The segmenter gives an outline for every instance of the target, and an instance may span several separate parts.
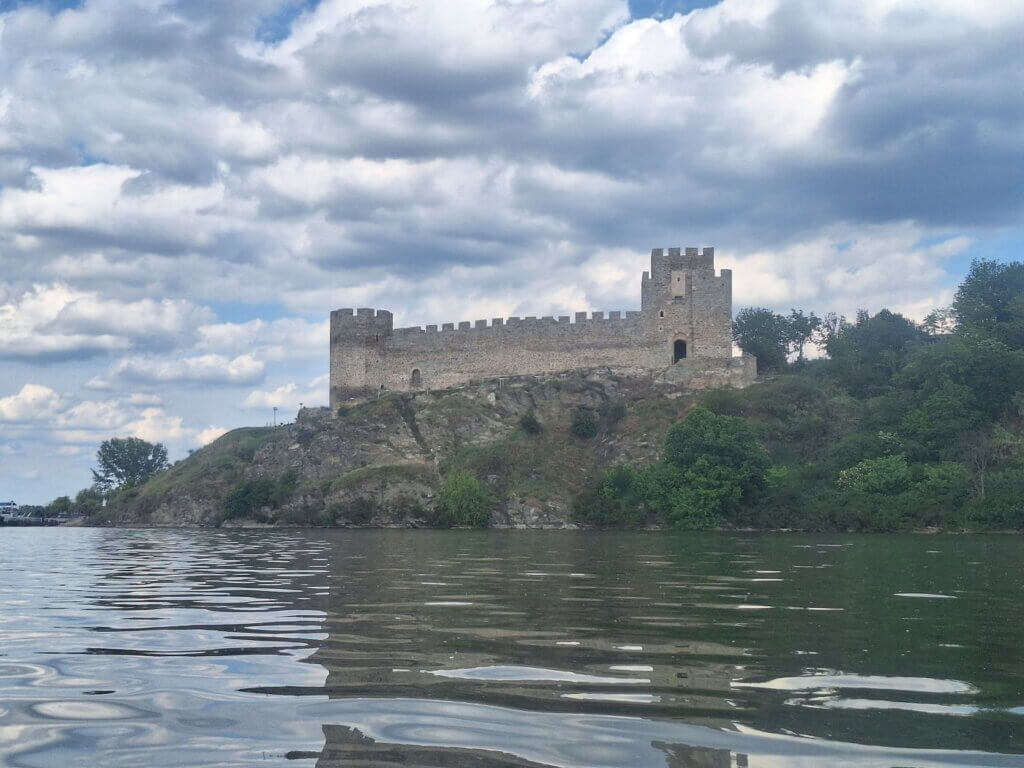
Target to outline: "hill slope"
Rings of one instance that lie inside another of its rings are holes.
[[[295,423],[273,428],[235,429],[139,487],[116,495],[103,516],[109,521],[124,524],[212,526],[240,521],[305,525],[429,525],[436,495],[445,475],[455,468],[467,469],[488,487],[495,500],[490,522],[493,526],[558,527],[569,525],[569,506],[578,492],[612,464],[655,460],[666,431],[692,407],[695,398],[638,372],[605,370],[490,382],[447,391],[394,395],[346,409],[332,419],[327,409],[303,409]],[[572,420],[579,410],[591,413],[598,423],[597,436],[587,439],[572,434]],[[534,435],[522,418],[532,413],[542,428]]]

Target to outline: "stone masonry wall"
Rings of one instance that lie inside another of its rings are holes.
[[[551,373],[582,368],[605,367],[638,368],[656,371],[676,366],[677,377],[698,382],[713,379],[742,385],[747,375],[744,363],[731,363],[731,271],[714,272],[714,249],[675,249],[651,251],[651,271],[644,273],[641,288],[641,311],[577,313],[572,317],[515,317],[433,326],[394,329],[391,312],[369,309],[341,309],[331,313],[331,409],[349,399],[366,397],[377,391],[399,391],[446,388],[485,378]],[[687,358],[673,366],[676,341],[685,341]],[[687,377],[683,370],[706,372]]]

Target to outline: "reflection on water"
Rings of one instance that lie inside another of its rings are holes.
[[[967,765],[1024,766],[1024,618],[1024,542],[1016,538],[831,537],[491,532],[120,531],[73,529],[0,529],[0,762],[14,766],[244,765],[595,766],[934,766]]]

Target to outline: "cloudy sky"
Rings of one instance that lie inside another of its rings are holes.
[[[292,419],[299,404],[326,404],[327,313],[343,305],[390,308],[401,325],[639,307],[639,274],[652,247],[715,245],[721,265],[735,268],[735,304],[845,312],[887,306],[917,317],[946,304],[972,258],[1019,259],[1024,241],[1024,4],[1007,0],[636,0],[86,0],[0,1],[0,498],[35,504],[86,486],[100,440],[129,434],[167,443],[174,460],[232,427]]]

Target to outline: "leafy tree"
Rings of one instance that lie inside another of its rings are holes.
[[[695,463],[684,471],[683,482],[670,493],[667,518],[675,528],[692,529],[707,528],[723,524],[729,516],[738,509],[743,499],[742,479],[733,468],[714,462],[709,456],[701,456]]]
[[[479,480],[466,470],[458,469],[451,472],[445,480],[438,494],[436,509],[436,523],[443,526],[463,526],[486,527],[494,501],[487,489]]]
[[[822,317],[818,319],[818,325],[814,330],[811,337],[811,341],[823,352],[827,351],[828,344],[840,335],[847,329],[851,327],[844,316],[838,314],[833,312],[828,312]]]
[[[101,511],[103,504],[103,489],[94,485],[92,487],[80,490],[76,495],[74,505],[78,512],[87,516],[95,515]]]
[[[92,469],[94,483],[104,489],[131,487],[139,484],[151,475],[169,466],[166,449],[161,443],[153,444],[136,437],[123,438],[114,438],[102,442],[97,454],[98,470]]]
[[[807,343],[811,341],[822,322],[813,312],[809,315],[804,315],[803,311],[792,309],[790,315],[786,319],[788,330],[786,338],[788,353],[796,355],[797,362],[802,362],[804,358],[804,350]]]
[[[777,372],[786,368],[788,348],[792,334],[787,319],[767,308],[743,308],[737,315],[733,323],[733,339],[745,353],[753,355],[758,359],[758,372]]]
[[[688,524],[692,520],[706,519],[711,515],[728,517],[737,511],[741,503],[749,502],[765,485],[765,478],[769,464],[767,454],[757,441],[753,432],[743,419],[714,413],[704,407],[692,411],[686,419],[670,428],[664,443],[663,461],[683,473],[678,487],[686,489],[672,497],[669,516],[676,524]]]
[[[854,395],[860,397],[884,391],[890,387],[894,376],[904,365],[912,352],[921,342],[923,334],[914,324],[901,315],[886,310],[882,310],[870,318],[866,312],[858,311],[858,320],[855,325],[846,327],[828,342],[826,349],[830,358],[830,368],[837,379]]]
[[[748,503],[764,486],[768,467],[766,454],[756,440],[753,432],[742,419],[714,413],[703,407],[695,410],[683,421],[673,426],[665,440],[661,461],[639,470],[624,466],[615,467],[604,474],[594,489],[581,495],[574,506],[574,517],[582,522],[601,527],[640,526],[650,514],[673,527],[689,529],[706,528],[735,521],[741,506]]]
[[[953,306],[958,320],[958,331],[970,336],[992,337],[1013,349],[1024,349],[1024,263],[1018,262],[1003,264],[989,260],[974,260],[968,275],[958,289]]]
[[[977,409],[974,395],[968,387],[945,379],[919,404],[910,410],[903,420],[902,431],[909,439],[917,442],[929,457],[947,456],[955,449],[958,436],[975,428],[983,422],[983,414]]]
[[[59,496],[52,501],[46,508],[46,517],[65,517],[70,516],[73,509],[73,504],[71,500],[68,496]]]
[[[932,336],[940,336],[950,334],[956,329],[957,319],[955,311],[950,307],[935,309],[926,316],[921,326],[926,333]]]
[[[897,377],[896,384],[908,391],[927,395],[947,381],[967,387],[972,393],[975,407],[983,412],[987,418],[996,419],[1015,408],[1013,399],[1024,381],[1024,350],[1013,350],[996,339],[959,336],[950,340],[923,346],[915,351]]]

